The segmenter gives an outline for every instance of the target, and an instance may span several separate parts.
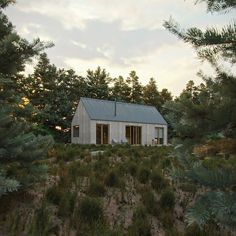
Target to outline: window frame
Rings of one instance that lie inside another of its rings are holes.
[[[156,144],[161,145],[165,144],[164,143],[164,127],[155,127],[154,132],[154,139],[156,143]],[[160,135],[161,134],[163,135]]]
[[[78,125],[74,125],[73,128],[73,138],[79,138],[80,136],[80,126]]]

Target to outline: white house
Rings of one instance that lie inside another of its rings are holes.
[[[128,143],[132,145],[144,145],[167,144],[167,123],[155,107],[151,106],[120,102],[87,98],[81,98],[72,121],[71,128],[71,137],[72,143],[85,144],[95,144]]]

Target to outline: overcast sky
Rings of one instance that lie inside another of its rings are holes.
[[[54,42],[55,46],[46,51],[52,63],[59,67],[72,68],[80,75],[85,75],[88,69],[94,69],[98,66],[104,68],[114,77],[120,75],[127,77],[130,70],[135,70],[140,78],[141,84],[146,84],[151,77],[156,79],[159,89],[166,88],[170,90],[174,95],[178,95],[185,86],[187,81],[192,80],[199,84],[200,80],[195,74],[201,69],[207,73],[211,73],[211,69],[209,65],[200,62],[191,46],[185,44],[179,40],[173,35],[164,29],[163,22],[172,17],[183,27],[195,26],[202,28],[213,26],[221,26],[228,22],[233,20],[233,13],[225,15],[223,14],[211,14],[206,12],[206,8],[204,3],[194,5],[195,0],[124,0],[126,1],[111,0],[18,0],[16,5],[11,6],[7,8],[6,13],[15,26],[19,34],[29,40],[39,36],[42,40]]]

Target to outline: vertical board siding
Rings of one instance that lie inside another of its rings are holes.
[[[142,139],[141,142],[142,145],[152,145],[152,142],[155,136],[155,128],[160,127],[164,128],[164,145],[167,145],[167,125],[151,124],[136,123],[124,122],[104,121],[98,120],[91,120],[89,116],[86,111],[82,102],[80,102],[77,108],[71,124],[71,142],[79,144],[96,144],[96,124],[109,124],[109,144],[111,144],[113,138],[119,143],[126,140],[125,129],[126,126],[138,126],[142,127],[141,136]],[[73,126],[79,125],[80,132],[78,137],[73,137]]]
[[[96,124],[108,124],[109,126],[109,141],[110,145],[112,143],[112,139],[115,139],[119,144],[123,139],[123,142],[126,138],[125,131],[125,127],[128,126],[138,126],[142,127],[142,145],[152,145],[152,140],[154,139],[155,135],[155,129],[156,127],[160,127],[164,128],[164,145],[167,145],[167,127],[166,125],[152,124],[134,123],[118,122],[107,121],[95,120],[90,120],[90,125],[91,131],[90,129],[91,144],[96,144]]]
[[[90,142],[90,119],[83,105],[84,104],[80,102],[78,107],[77,108],[76,112],[72,121],[72,127],[75,125],[79,125],[80,130],[79,137],[80,138],[74,138],[73,136],[73,132],[71,135],[72,143],[87,144],[91,143]]]

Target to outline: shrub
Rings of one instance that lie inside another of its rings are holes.
[[[170,212],[162,211],[160,217],[159,216],[161,223],[162,221],[162,224],[164,228],[169,230],[172,229],[174,220],[174,217],[172,213]]]
[[[93,224],[91,223],[101,222],[103,221],[104,213],[103,214],[103,209],[100,203],[97,199],[89,197],[84,197],[79,204],[77,213],[80,221],[83,222]]]
[[[213,236],[211,235],[217,236],[226,235],[226,233],[222,233],[218,225],[213,222],[209,222],[205,227],[201,229],[198,225],[194,223],[186,228],[185,232],[185,236],[193,236],[191,235],[198,236]],[[231,235],[230,233],[229,235]]]
[[[68,174],[72,182],[73,180],[73,182],[77,179],[79,171],[81,169],[81,165],[80,162],[74,162],[70,164],[68,168]]]
[[[138,180],[142,183],[144,184],[148,182],[150,174],[150,170],[144,167],[142,167],[139,169],[138,176]]]
[[[163,169],[170,166],[171,165],[171,161],[170,158],[164,157],[164,158],[161,162],[161,166]]]
[[[132,162],[130,163],[129,163],[127,167],[128,173],[130,173],[130,175],[135,176],[137,172],[137,164],[136,164]]]
[[[141,205],[142,206],[137,207],[134,212],[133,215],[133,220],[135,221],[141,219],[146,219],[147,217],[147,211],[145,207]]]
[[[77,170],[77,176],[79,176],[86,177],[84,176],[88,177],[90,175],[91,169],[89,165],[88,164],[84,164],[80,166],[79,166]]]
[[[162,174],[156,170],[157,171],[153,171],[151,175],[151,185],[153,188],[154,189],[157,191],[159,191],[165,188],[166,188],[167,184],[167,183]]]
[[[62,195],[62,191],[60,187],[55,185],[51,187],[47,190],[46,195],[46,199],[51,203],[56,205],[60,205],[59,204],[61,200]]]
[[[94,180],[92,181],[91,182],[87,191],[90,196],[95,196],[100,197],[105,195],[106,191],[105,186],[100,182]]]
[[[47,203],[43,201],[42,204],[39,209],[36,210],[34,215],[32,223],[30,227],[30,229],[27,235],[33,235],[37,236],[46,235],[44,236],[53,235],[58,235],[59,233],[59,227],[58,222],[54,221],[53,220],[53,210]]]
[[[110,187],[115,187],[119,186],[119,178],[116,172],[112,171],[110,172],[109,172],[105,179],[105,184]]]
[[[129,226],[128,231],[128,235],[131,236],[151,236],[151,226],[147,218],[147,213],[145,208],[141,206],[136,209],[133,215],[133,221],[131,225]]]
[[[173,191],[172,191],[168,189],[166,189],[166,191],[165,189],[161,195],[160,202],[161,207],[167,209],[171,209],[169,210],[173,209],[173,208],[175,204],[175,197]]]
[[[197,189],[196,185],[189,183],[183,183],[180,185],[180,189],[183,191],[188,192],[195,194],[197,190]]]
[[[93,167],[94,171],[103,172],[107,172],[107,171],[109,167],[109,160],[105,158],[99,158],[98,156],[98,160],[95,162]]]
[[[142,201],[148,212],[149,213],[156,216],[158,215],[158,204],[152,191],[148,190],[149,191],[145,191],[142,195]]]
[[[73,214],[75,204],[76,200],[76,193],[74,193],[70,191],[66,191],[66,188],[63,193],[63,195],[60,202],[58,211],[58,215],[62,217],[68,217]]]

